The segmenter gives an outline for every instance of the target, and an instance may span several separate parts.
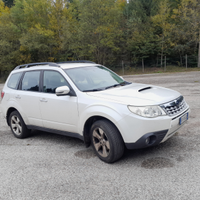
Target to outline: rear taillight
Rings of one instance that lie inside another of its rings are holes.
[[[1,92],[1,99],[3,99],[5,93],[2,91]]]

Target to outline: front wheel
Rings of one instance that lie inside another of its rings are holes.
[[[10,114],[9,119],[9,123],[11,130],[15,137],[19,138],[21,139],[26,137],[30,134],[30,130],[28,129],[27,128],[21,116],[18,111],[14,111]]]
[[[91,128],[90,134],[91,138],[92,146],[97,156],[102,160],[107,163],[112,163],[116,161],[121,158],[124,152],[124,143],[122,138],[119,132],[115,126],[110,122],[107,120],[99,120],[95,122],[94,123]]]

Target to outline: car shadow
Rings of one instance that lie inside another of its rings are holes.
[[[76,145],[74,146],[80,145],[84,147],[85,146],[83,141],[77,138],[67,136],[53,133],[42,131],[36,130],[32,130],[31,135],[28,137],[33,140],[33,139],[38,141],[42,141],[46,143],[49,142],[51,144],[60,144],[68,146],[71,146]]]
[[[184,148],[186,148],[185,144],[184,139],[178,136],[174,136],[165,142],[155,146],[147,148],[141,149],[130,150],[126,149],[125,150],[124,154],[121,159],[113,164],[119,165],[123,165],[130,164],[133,166],[142,166],[146,168],[152,168],[152,166],[159,166],[159,168],[169,166],[169,167],[173,166],[174,161],[184,161],[182,154]],[[60,135],[43,131],[33,130],[31,136],[29,137],[34,144],[38,143],[45,143],[45,145],[62,145],[66,148],[74,148],[74,156],[80,158],[85,159],[89,159],[93,158],[98,159],[98,158],[93,151],[92,147],[86,148],[84,142],[80,139],[67,136]]]

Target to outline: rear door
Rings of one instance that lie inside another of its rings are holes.
[[[39,87],[40,83],[40,76],[41,72],[38,70],[34,71],[31,71],[25,72],[21,82],[20,87],[16,94],[15,93],[15,98],[19,105],[21,109],[20,109],[27,118],[28,120],[28,124],[26,125],[33,125],[42,127],[43,126],[41,116],[39,101],[40,95]]]

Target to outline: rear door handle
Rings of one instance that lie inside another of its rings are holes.
[[[41,98],[40,101],[43,102],[48,102],[47,99],[43,98]]]

